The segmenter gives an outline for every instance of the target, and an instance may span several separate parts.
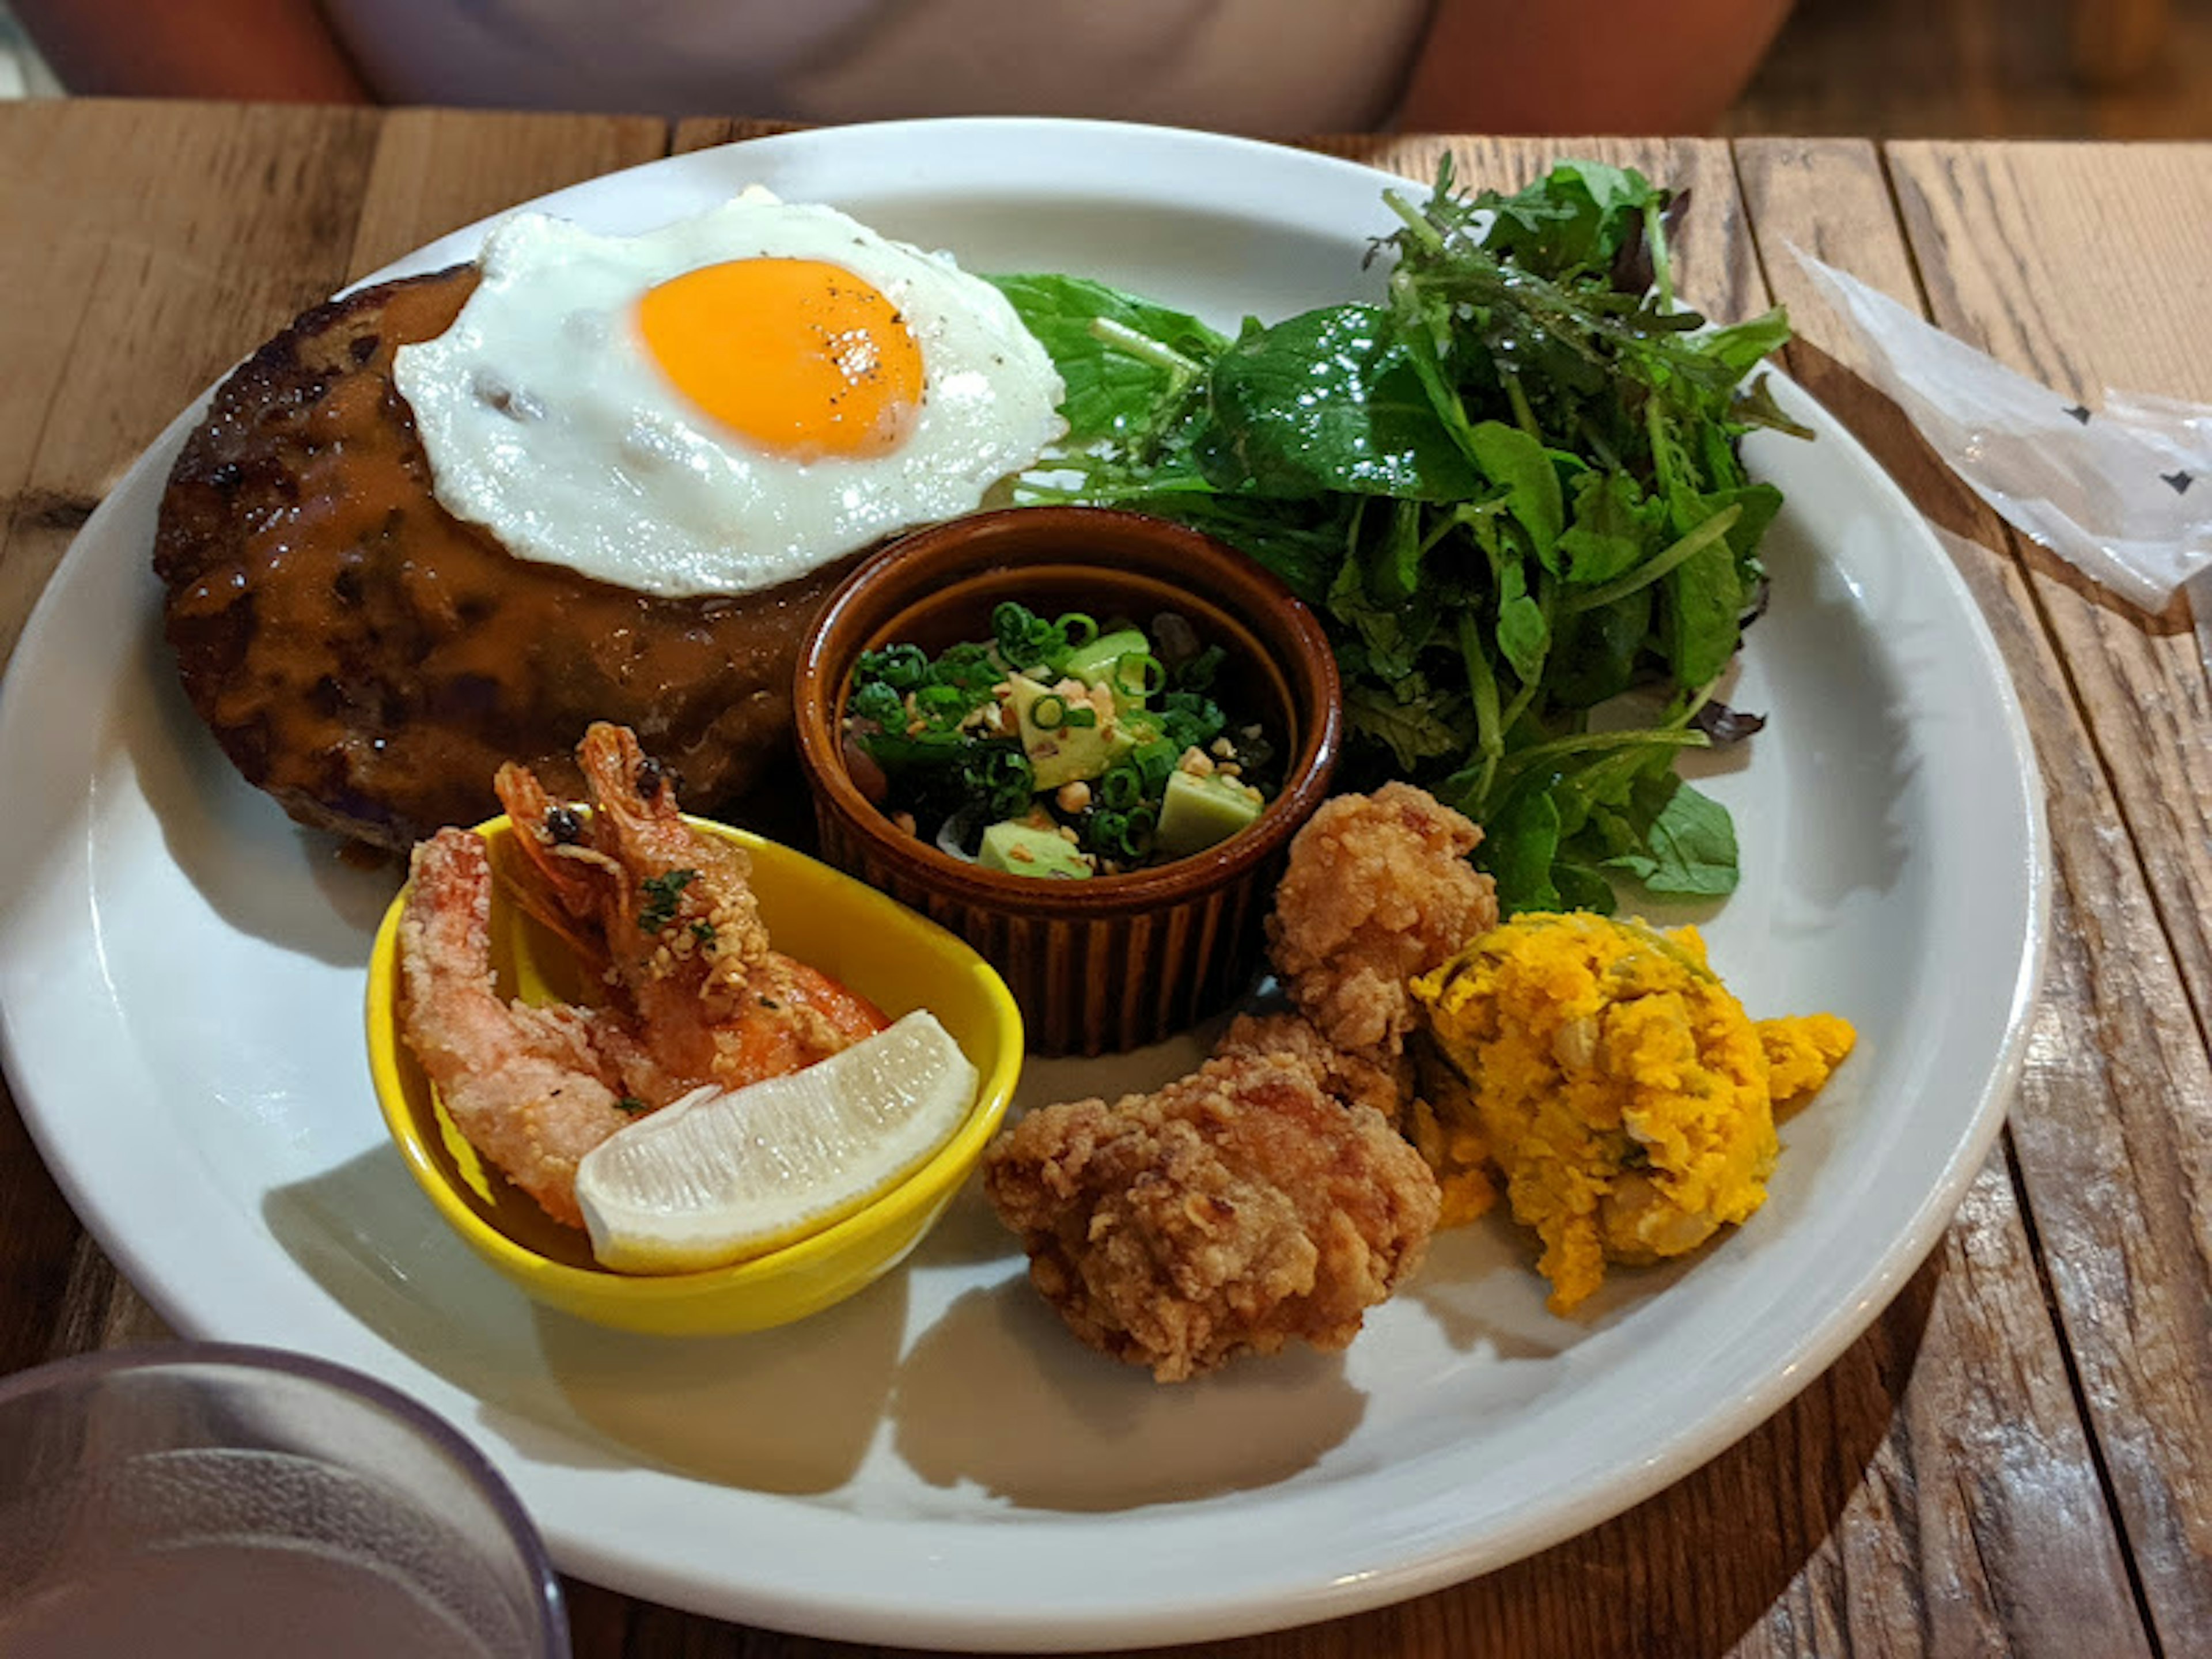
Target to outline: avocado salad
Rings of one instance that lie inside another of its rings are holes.
[[[1200,644],[1187,619],[1170,612],[1145,626],[1119,618],[1105,625],[1079,611],[1047,621],[1016,602],[995,607],[989,641],[961,641],[933,656],[912,643],[894,643],[864,653],[856,664],[844,714],[845,741],[857,784],[901,828],[988,869],[1042,878],[1083,879],[1130,872],[1207,850],[1255,820],[1276,791],[1274,745],[1262,726],[1226,712],[1212,694],[1225,658],[1221,646]]]

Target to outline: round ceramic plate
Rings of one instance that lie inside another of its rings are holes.
[[[1079,1346],[1028,1288],[1018,1256],[971,1188],[905,1269],[829,1313],[775,1334],[711,1341],[624,1337],[534,1308],[449,1235],[385,1141],[363,1060],[361,1006],[372,929],[397,878],[354,870],[232,774],[175,689],[147,557],[158,495],[190,410],[133,469],[87,526],[33,617],[0,702],[0,986],[9,1075],[31,1129],[85,1223],[161,1312],[192,1335],[303,1348],[380,1376],[441,1410],[483,1446],[520,1492],[566,1571],[621,1589],[727,1619],[870,1643],[1064,1650],[1197,1639],[1294,1624],[1386,1602],[1498,1565],[1613,1515],[1723,1449],[1815,1376],[1886,1303],[1936,1240],[1995,1135],[2021,1058],[2046,913],[2040,800],[2022,721],[1987,631],[1947,557],[1901,495],[1832,420],[1785,386],[1817,442],[1757,436],[1752,460],[1790,501],[1768,543],[1774,604],[1753,634],[1730,700],[1771,716],[1766,731],[1703,781],[1733,808],[1746,845],[1743,886],[1708,919],[1711,955],[1756,1014],[1832,1008],[1857,1023],[1862,1046],[1832,1088],[1790,1122],[1769,1204],[1735,1237],[1667,1269],[1621,1273],[1573,1319],[1549,1316],[1527,1243],[1500,1218],[1442,1237],[1419,1274],[1343,1356],[1297,1353],[1171,1388]],[[645,228],[761,182],[788,198],[833,202],[890,234],[954,251],[970,270],[1079,271],[1233,324],[1374,291],[1366,241],[1389,227],[1382,175],[1310,154],[1191,134],[1066,123],[951,122],[828,130],[678,157],[565,191],[543,204],[606,230]],[[1034,1065],[1026,1102],[1158,1081],[1195,1053],[1195,1042],[1107,1062]],[[422,270],[467,254],[466,232],[402,262]]]

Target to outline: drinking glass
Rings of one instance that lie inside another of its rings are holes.
[[[271,1349],[182,1343],[80,1357],[0,1379],[0,1652],[14,1659],[160,1654],[166,1659],[248,1659],[259,1655],[313,1655],[315,1659],[561,1659],[569,1650],[558,1578],[524,1510],[489,1462],[444,1420],[387,1386],[330,1363]]]

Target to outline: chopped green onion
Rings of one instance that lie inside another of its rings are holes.
[[[1131,754],[1130,759],[1139,770],[1147,795],[1163,790],[1180,757],[1182,746],[1164,738],[1139,744]]]
[[[902,693],[915,689],[927,678],[930,665],[927,656],[917,645],[900,644],[863,654],[858,665],[858,672],[864,677],[879,679]]]
[[[1131,698],[1146,699],[1164,689],[1168,678],[1166,668],[1158,657],[1149,653],[1130,652],[1116,659],[1111,673],[1115,689]]]
[[[913,645],[888,646],[861,655],[846,703],[847,738],[882,767],[896,809],[912,813],[921,837],[972,852],[975,835],[985,823],[1007,819],[1060,824],[1091,854],[1120,867],[1140,866],[1153,852],[1161,793],[1185,749],[1209,743],[1225,724],[1218,707],[1149,651],[1124,652],[1106,666],[1109,689],[1122,697],[1128,727],[1113,748],[1114,763],[1090,779],[1089,805],[1072,809],[1037,790],[1036,769],[1021,734],[980,717],[1009,696],[1008,674],[1033,674],[1040,684],[1021,722],[1029,733],[1101,728],[1116,718],[1097,702],[1097,691],[1044,690],[1063,677],[1073,650],[1096,643],[1104,630],[1093,617],[1071,611],[1049,621],[1010,600],[992,612],[990,642],[957,642],[933,658]],[[678,920],[676,878],[647,891],[647,927]],[[709,925],[690,924],[693,936],[713,947]],[[1127,708],[1132,691],[1148,707]]]
[[[956,686],[939,684],[922,685],[913,693],[915,712],[928,724],[937,727],[956,726],[975,705],[972,699]]]
[[[850,713],[855,720],[890,730],[903,725],[905,714],[903,700],[893,687],[881,680],[875,680],[856,686],[850,700]]]
[[[1026,805],[1035,789],[1034,770],[1025,753],[1016,744],[1002,743],[993,746],[974,775],[974,792],[981,797],[987,811],[996,817],[1012,816]]]

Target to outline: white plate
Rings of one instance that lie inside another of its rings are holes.
[[[0,986],[9,1074],[30,1128],[86,1224],[155,1307],[188,1334],[303,1348],[379,1375],[452,1417],[514,1480],[565,1570],[615,1588],[726,1619],[869,1643],[1066,1650],[1200,1639],[1295,1624],[1388,1602],[1505,1563],[1613,1515],[1722,1449],[1813,1378],[1881,1308],[1934,1243],[1993,1139],[2021,1057],[2047,909],[2041,805],[2023,723],[1976,606],[1909,503],[1832,421],[1785,386],[1818,442],[1754,438],[1753,465],[1790,497],[1769,543],[1775,603],[1751,637],[1733,700],[1772,716],[1768,729],[1707,782],[1736,811],[1746,879],[1708,927],[1712,955],[1756,1014],[1833,1008],[1857,1022],[1862,1046],[1831,1090],[1789,1124],[1770,1202],[1736,1237],[1669,1269],[1620,1273],[1581,1317],[1548,1316],[1525,1243],[1500,1219],[1443,1237],[1417,1279],[1340,1358],[1301,1354],[1170,1389],[1079,1348],[1028,1291],[1017,1255],[971,1190],[904,1273],[788,1331],[726,1341],[629,1339],[535,1310],[450,1237],[386,1145],[365,1072],[359,1023],[369,933],[392,879],[354,872],[233,775],[175,690],[147,556],[157,497],[189,412],[144,456],[86,526],[33,617],[0,701]],[[1365,239],[1389,227],[1380,173],[1288,149],[1188,134],[1068,123],[973,121],[828,130],[678,157],[562,191],[548,205],[606,229],[641,229],[762,181],[791,199],[833,201],[889,234],[953,249],[970,269],[1087,272],[1232,324],[1372,290]],[[1036,1066],[1025,1099],[1155,1075],[1182,1056],[1158,1052],[1104,1066]],[[413,270],[465,255],[466,232],[401,262]]]

